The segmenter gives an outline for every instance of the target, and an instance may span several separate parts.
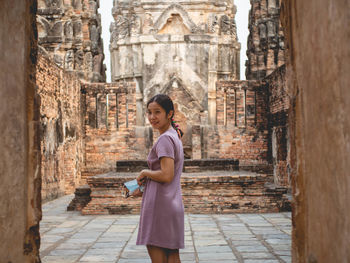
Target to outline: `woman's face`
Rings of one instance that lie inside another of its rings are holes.
[[[159,130],[160,132],[161,133],[165,131],[169,128],[170,123],[170,119],[172,115],[172,111],[170,111],[167,115],[165,110],[156,102],[152,102],[148,105],[147,112],[147,116],[149,121],[153,128]]]

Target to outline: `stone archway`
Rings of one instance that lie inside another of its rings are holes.
[[[174,17],[181,20],[182,21],[189,32],[193,32],[197,30],[197,28],[195,24],[189,16],[185,9],[180,5],[178,4],[173,4],[169,6],[168,6],[164,12],[162,13],[154,24],[155,31],[159,31],[169,22],[169,18]]]
[[[162,89],[161,93],[167,94],[173,101],[175,109],[175,119],[184,133],[182,140],[184,148],[185,159],[193,159],[192,148],[193,148],[192,141],[192,125],[200,125],[200,116],[202,111],[203,113],[203,108],[193,95],[189,89],[185,85],[182,80],[174,76],[168,84]]]

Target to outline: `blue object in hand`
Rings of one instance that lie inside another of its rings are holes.
[[[129,181],[128,181],[124,183],[124,186],[127,188],[126,197],[128,197],[133,194],[133,192],[137,190],[137,188],[138,190],[139,188],[142,193],[144,189],[144,186],[143,185],[139,186],[136,179],[133,180]]]

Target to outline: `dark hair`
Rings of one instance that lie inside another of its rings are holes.
[[[171,117],[171,123],[172,127],[176,130],[180,138],[183,136],[183,132],[182,131],[176,123],[173,118],[175,113],[175,111],[173,103],[171,99],[168,95],[162,94],[158,94],[154,96],[147,102],[147,109],[149,105],[149,104],[153,102],[154,102],[158,103],[165,111],[167,115],[170,111],[173,111],[173,113]]]

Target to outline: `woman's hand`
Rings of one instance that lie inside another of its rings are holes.
[[[144,193],[139,190],[141,189],[137,189],[132,193],[133,194],[129,196],[132,197],[141,197],[143,194]]]
[[[150,170],[142,170],[137,178],[138,185],[142,185],[145,181],[147,177],[147,172]]]

